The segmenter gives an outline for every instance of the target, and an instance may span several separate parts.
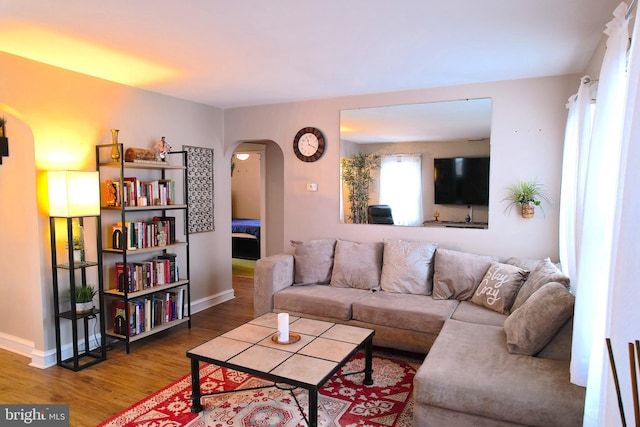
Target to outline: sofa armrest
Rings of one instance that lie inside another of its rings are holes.
[[[279,254],[259,259],[256,263],[254,273],[254,317],[273,311],[273,294],[293,284],[294,278],[294,259],[292,255],[286,254]]]

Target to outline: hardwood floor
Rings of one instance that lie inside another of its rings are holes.
[[[193,315],[191,330],[184,325],[163,332],[132,344],[132,352],[127,355],[122,343],[115,343],[107,353],[107,360],[82,371],[75,372],[56,366],[43,370],[28,366],[30,359],[0,349],[0,403],[9,404],[30,403],[34,404],[61,403],[70,403],[70,425],[85,427],[94,426],[181,377],[189,373],[190,365],[186,354],[188,350],[253,318],[253,278],[234,276],[233,282],[236,298]]]

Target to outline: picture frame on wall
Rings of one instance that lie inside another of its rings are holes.
[[[189,209],[188,214],[188,229],[189,233],[197,233],[215,231],[214,220],[214,150],[209,148],[183,145],[183,150],[186,152],[188,168],[187,175],[187,182]]]

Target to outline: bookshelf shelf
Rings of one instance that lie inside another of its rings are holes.
[[[138,291],[128,292],[128,298],[138,298],[147,295],[163,291],[169,289],[188,284],[188,280],[181,280],[171,283],[162,285],[158,285],[145,289]],[[113,289],[109,289],[104,291],[106,295],[107,294],[115,296],[124,297],[126,293]]]
[[[99,167],[125,168],[126,169],[147,169],[162,170],[160,169],[169,170],[186,170],[186,165],[176,165],[168,164],[164,162],[121,162],[117,161],[115,162],[103,162],[99,164]],[[111,146],[111,144],[107,144],[105,146]],[[169,154],[176,154],[174,152]]]
[[[189,276],[189,236],[187,222],[189,205],[187,198],[187,157],[184,151],[167,153],[166,162],[147,161],[139,162],[112,161],[110,154],[115,145],[120,153],[124,153],[123,143],[96,145],[96,169],[99,173],[102,193],[101,210],[104,223],[102,230],[103,240],[102,257],[105,268],[103,274],[105,286],[101,294],[106,310],[107,337],[125,342],[126,352],[130,352],[132,343],[164,330],[184,324],[191,328],[191,290]]]
[[[183,210],[187,208],[187,205],[181,204],[176,205],[163,205],[141,206],[135,206],[120,208],[121,207],[102,206],[101,209],[106,210],[110,210],[119,211],[123,210],[127,212],[147,211],[160,210]]]
[[[159,332],[166,330],[185,323],[189,323],[191,321],[190,317],[186,317],[186,318],[174,320],[154,327],[149,331],[147,331],[128,337],[130,342],[134,342],[148,337]],[[128,338],[124,335],[115,333],[113,329],[107,330],[107,335],[121,340],[125,340]]]
[[[178,242],[163,246],[155,246],[146,248],[142,248],[130,249],[125,252],[130,255],[134,254],[154,252],[165,250],[168,250],[174,248],[178,248],[187,246],[187,242]],[[103,248],[103,252],[119,254],[123,253],[122,249],[107,248]]]

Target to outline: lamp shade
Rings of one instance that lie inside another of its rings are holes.
[[[100,198],[99,175],[97,171],[93,172],[83,171],[48,171],[49,215],[55,217],[70,217],[91,216],[100,214]]]

